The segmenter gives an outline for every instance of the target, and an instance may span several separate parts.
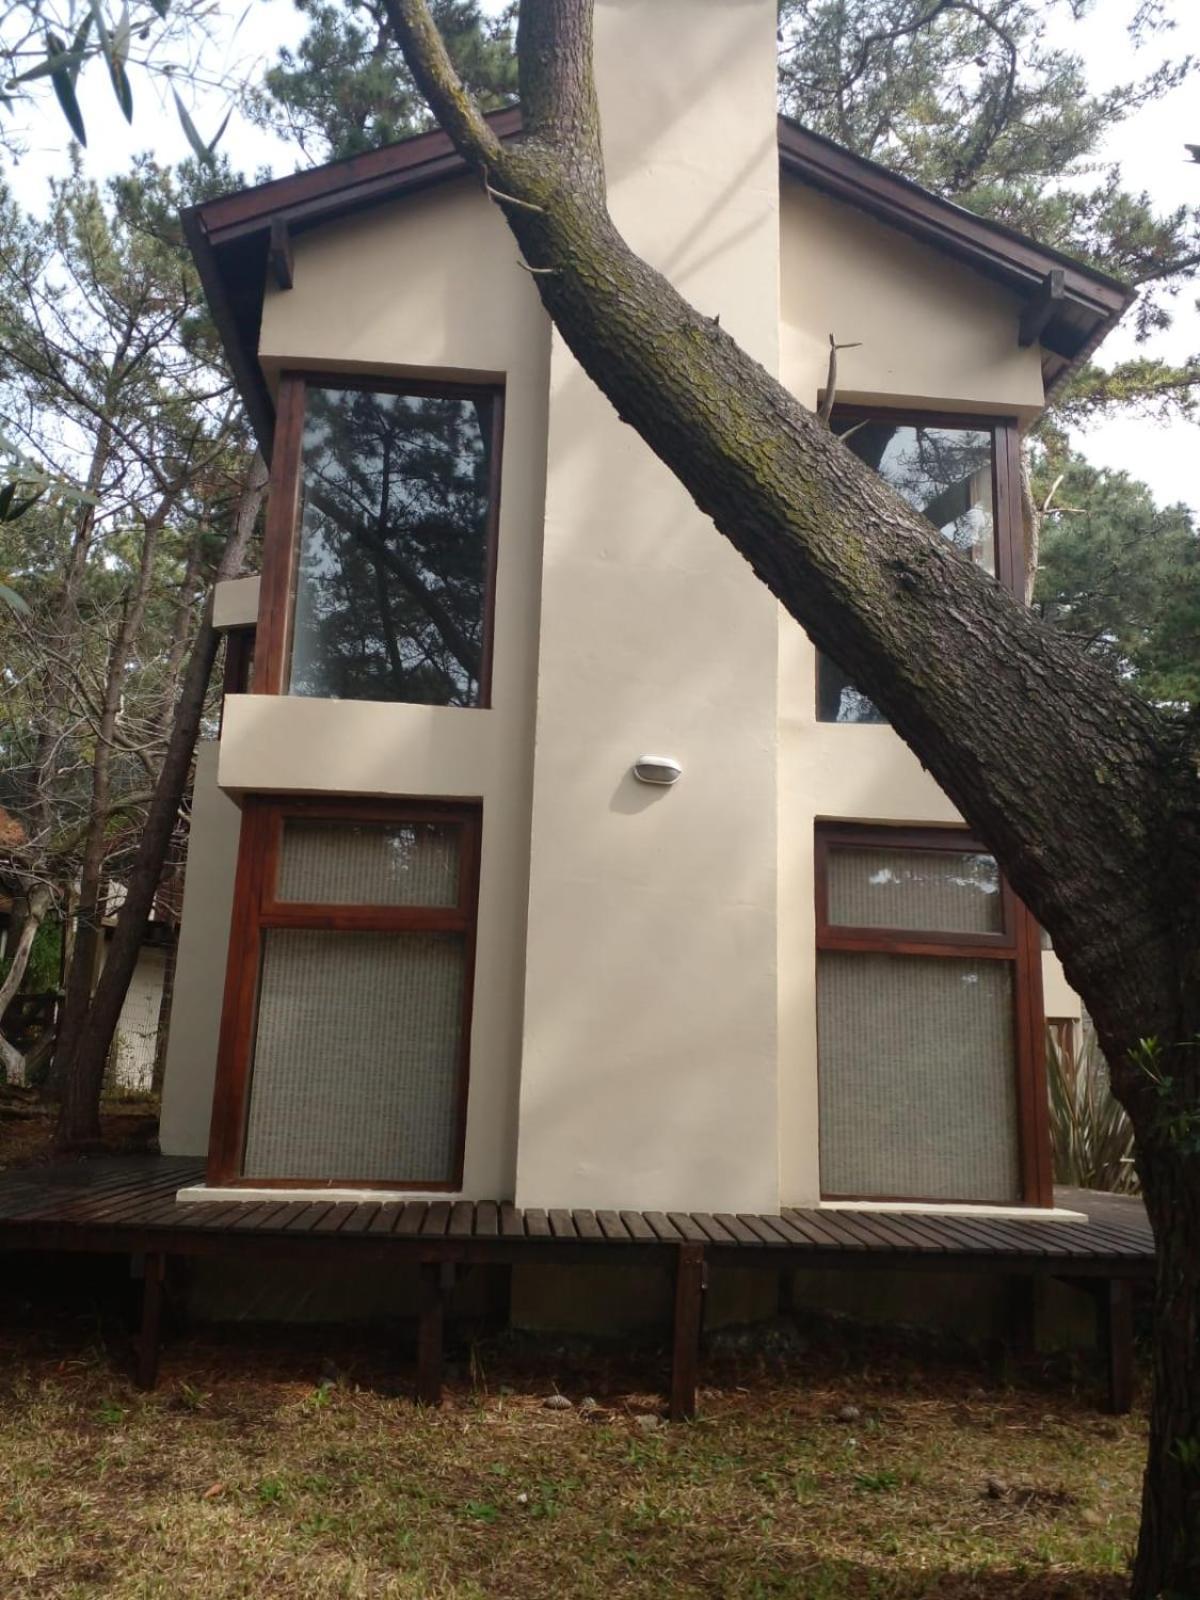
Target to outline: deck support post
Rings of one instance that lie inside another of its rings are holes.
[[[1134,1385],[1133,1292],[1132,1282],[1126,1278],[1114,1278],[1102,1281],[1097,1298],[1101,1343],[1106,1362],[1108,1383],[1108,1409],[1112,1414],[1125,1415],[1132,1410]]]
[[[144,1258],[141,1322],[136,1354],[135,1381],[140,1389],[153,1390],[157,1384],[166,1265],[166,1255],[157,1252],[147,1254]]]
[[[703,1298],[707,1274],[705,1250],[703,1244],[688,1242],[679,1247],[676,1260],[670,1399],[669,1415],[672,1422],[690,1420],[695,1417],[699,1346],[703,1316]]]
[[[420,1271],[421,1288],[420,1295],[417,1359],[417,1399],[420,1404],[435,1407],[441,1404],[443,1373],[445,1306],[454,1282],[455,1270],[452,1262],[421,1262]]]

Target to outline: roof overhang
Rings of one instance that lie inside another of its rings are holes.
[[[1048,397],[1075,367],[1087,360],[1137,297],[1135,291],[1119,280],[1095,270],[1000,223],[985,219],[785,118],[779,118],[779,147],[782,172],[860,210],[957,260],[1015,293],[1026,304],[1017,333],[1023,344],[1040,343],[1045,391]]]
[[[310,229],[467,174],[469,170],[445,133],[437,130],[360,155],[249,188],[184,211],[182,223],[239,390],[258,440],[270,457],[275,409],[257,354],[263,304],[269,272],[284,286],[290,284],[292,238]],[[1119,281],[1095,271],[1004,226],[979,217],[783,118],[778,122],[781,172],[854,206],[942,252],[1016,293],[1026,303],[1019,332],[1022,343],[1040,343],[1047,394],[1091,354],[1132,302],[1135,293]],[[518,107],[491,113],[487,119],[500,139],[511,139],[521,132]]]

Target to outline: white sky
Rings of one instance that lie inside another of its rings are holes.
[[[1200,141],[1200,75],[1139,113],[1111,136],[1102,156],[1121,162],[1127,187],[1147,191],[1161,210],[1200,202],[1200,166],[1185,160],[1183,144]],[[163,161],[180,160],[189,150],[167,92],[139,72],[134,78],[135,116],[130,128],[118,112],[105,74],[93,68],[80,78],[80,99],[91,142],[84,156],[85,169],[98,179],[125,169],[135,154],[149,147]],[[1091,429],[1075,441],[1098,464],[1123,468],[1148,482],[1161,502],[1182,501],[1200,512],[1200,477],[1195,458],[1200,442],[1200,426],[1180,424],[1164,427],[1132,416]],[[1200,0],[1167,0],[1177,28],[1135,55],[1124,28],[1135,0],[1096,0],[1090,15],[1078,24],[1061,19],[1053,25],[1052,38],[1083,55],[1093,87],[1100,88],[1148,70],[1164,56],[1200,55]],[[229,41],[223,41],[208,63],[217,77],[222,70],[252,73],[270,62],[281,44],[298,40],[304,28],[291,0],[254,0],[247,6],[229,7]],[[66,129],[54,106],[48,104],[34,131],[41,140],[7,176],[18,199],[35,213],[45,202],[47,179],[64,169]],[[1139,352],[1176,360],[1200,349],[1200,280],[1180,294],[1174,328],[1139,348],[1123,327],[1113,332],[1097,357],[1106,364]],[[234,163],[249,175],[263,165],[284,173],[295,164],[295,154],[234,115],[221,145]],[[184,97],[203,137],[214,135],[227,109],[220,92],[185,92]],[[486,9],[497,10],[503,0],[485,0]]]

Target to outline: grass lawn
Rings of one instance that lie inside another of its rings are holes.
[[[274,1335],[204,1334],[167,1347],[160,1391],[141,1396],[120,1377],[76,1311],[69,1317],[16,1316],[0,1327],[0,1593],[8,1600],[88,1597],[307,1600],[329,1597],[510,1597],[514,1600],[672,1596],[1000,1600],[1100,1600],[1121,1595],[1135,1524],[1145,1425],[1096,1413],[1094,1392],[1034,1377],[1010,1389],[970,1362],[922,1358],[908,1348],[817,1337],[775,1363],[745,1352],[707,1367],[698,1423],[657,1426],[652,1364],[631,1359],[580,1364],[550,1344],[530,1355],[486,1345],[458,1375],[440,1412],[421,1412],[405,1397],[411,1369],[386,1363],[386,1339],[336,1342],[314,1329],[279,1343]],[[569,1410],[544,1406],[556,1383],[574,1403]]]

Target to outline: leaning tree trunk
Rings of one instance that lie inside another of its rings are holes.
[[[518,40],[523,136],[517,143],[500,142],[455,74],[424,0],[383,0],[406,60],[444,128],[504,213],[548,312],[579,363],[808,633],[883,711],[997,857],[1015,887],[1052,936],[1069,978],[1089,1008],[1138,1136],[1151,1218],[1159,1243],[1159,1347],[1153,1436],[1136,1596],[1200,1596],[1200,1525],[1192,1485],[1200,1468],[1200,1382],[1195,1345],[1200,1319],[1200,1204],[1195,1137],[1163,1142],[1162,1107],[1177,1093],[1150,1082],[1139,1041],[1157,1039],[1191,1096],[1200,1070],[1191,1048],[1200,1015],[1200,784],[1196,778],[1200,726],[1170,723],[949,549],[938,533],[853,456],[806,408],[627,246],[608,214],[591,55],[592,0],[522,0]]]
[[[163,762],[152,796],[103,969],[67,1065],[57,1131],[58,1145],[69,1148],[90,1145],[100,1138],[100,1101],[106,1064],[128,986],[135,969],[187,783],[219,639],[212,623],[211,600],[191,648]],[[218,568],[216,582],[237,576],[266,490],[267,474],[260,457],[256,457],[241,497],[236,522]]]

